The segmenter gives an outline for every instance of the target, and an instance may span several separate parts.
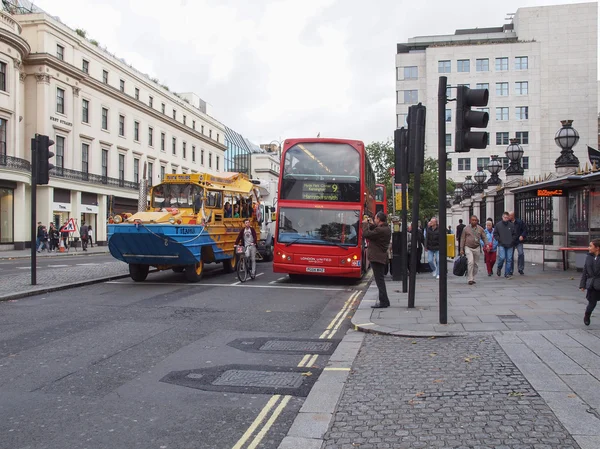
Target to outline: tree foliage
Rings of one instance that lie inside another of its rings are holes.
[[[373,142],[366,146],[366,150],[370,160],[377,179],[377,183],[385,185],[388,199],[388,210],[391,214],[393,210],[394,192],[394,178],[390,173],[389,169],[395,166],[394,150],[392,140],[385,142]],[[424,165],[424,171],[421,176],[420,189],[419,213],[421,217],[430,217],[439,215],[438,210],[438,182],[439,178],[438,161],[432,158],[426,158]],[[414,175],[411,175],[409,185],[409,204],[411,208],[409,211],[409,217],[411,214],[414,195]],[[454,192],[455,184],[451,179],[447,179],[446,192]]]

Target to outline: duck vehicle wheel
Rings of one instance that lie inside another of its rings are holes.
[[[223,261],[223,266],[225,273],[232,273],[236,271],[237,265],[237,261],[238,259],[236,255],[234,254],[232,258]]]
[[[190,282],[197,282],[201,280],[203,276],[204,270],[204,263],[202,260],[194,265],[189,265],[185,267],[185,273],[186,279]]]
[[[176,273],[183,273],[185,268],[186,267],[175,267],[171,269],[173,270],[172,271]]]
[[[138,282],[142,282],[146,279],[149,272],[149,266],[140,264],[129,264],[129,270],[130,276],[134,281]]]

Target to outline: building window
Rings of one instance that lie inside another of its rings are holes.
[[[162,152],[165,152],[165,143],[166,137],[165,133],[161,133],[161,148],[160,148]]]
[[[529,132],[516,132],[516,140],[517,138],[519,144],[524,145],[528,145],[529,143],[529,138],[528,140],[529,134]]]
[[[484,169],[482,170],[487,170],[489,163],[490,159],[487,157],[483,157],[481,158],[477,158],[477,168],[481,167]]]
[[[200,164],[203,165],[204,165],[204,149],[201,149],[200,154]]]
[[[220,139],[220,135],[218,132],[216,135],[216,140],[218,143]]]
[[[139,129],[140,123],[136,121],[134,121],[134,139],[135,141],[139,141]]]
[[[219,171],[220,161],[220,157],[218,156],[216,156],[216,171]]]
[[[140,93],[140,92],[139,88],[135,88],[135,95],[134,93],[135,99],[139,101]]]
[[[182,155],[183,159],[186,159],[187,155],[186,154],[186,142],[183,142],[182,145]]]
[[[476,89],[489,89],[489,83],[477,83],[476,85]]]
[[[508,96],[509,90],[509,83],[507,82],[498,82],[500,83],[496,83],[496,96]]]
[[[187,119],[186,115],[183,115],[183,124],[186,125],[186,121]]]
[[[138,158],[134,158],[134,168],[133,166],[134,172],[134,181],[135,183],[139,183],[139,167],[140,159]]]
[[[103,82],[104,84],[108,84],[108,71],[104,70],[103,71]]]
[[[196,160],[196,147],[194,146],[192,146],[192,162],[195,162]]]
[[[123,154],[119,154],[119,170],[118,177],[119,181],[123,182],[125,179],[125,155]]]
[[[59,113],[64,114],[65,110],[65,90],[58,88],[57,89],[57,93],[56,112]]]
[[[160,174],[161,182],[164,181],[166,169],[167,168],[163,165],[161,165],[160,170]]]
[[[89,101],[85,99],[82,99],[82,122],[85,123],[89,123]]]
[[[153,129],[154,128],[150,127],[148,129],[148,144],[151,148],[153,145]]]
[[[64,60],[64,47],[62,46],[57,44],[57,50],[56,55],[58,59],[63,60]]]
[[[509,108],[507,107],[497,107],[496,110],[496,120],[501,121],[508,120],[509,118]]]
[[[476,59],[476,71],[479,72],[485,72],[489,71],[489,61],[488,57],[483,59]]]
[[[82,71],[87,74],[89,73],[89,61],[88,61],[84,59],[82,61]]]
[[[61,136],[56,136],[56,167],[59,169],[64,169],[64,163],[65,143],[65,138]]]
[[[201,134],[204,135],[204,125],[201,125]]]
[[[497,132],[496,135],[496,145],[508,145],[509,143],[509,133],[507,132]]]
[[[403,114],[405,113],[401,114],[398,114],[397,117],[397,128],[407,127],[407,114]]]
[[[516,112],[516,119],[519,120],[528,120],[528,106],[518,106],[515,108]]]
[[[89,173],[89,145],[84,143],[82,143],[82,151],[81,155],[82,165],[82,172],[86,174]]]
[[[102,160],[101,162],[102,168],[101,167],[102,172],[101,174],[105,179],[108,175],[108,150],[104,149],[102,149]]]
[[[196,122],[194,119],[192,122],[192,127],[194,131],[196,128]]]
[[[119,136],[125,137],[125,116],[123,115],[119,115]]]
[[[213,139],[212,138],[212,130],[209,130],[209,138]]]
[[[152,108],[153,108],[153,97],[151,96],[149,96],[149,107]]]
[[[442,61],[438,61],[438,73],[450,73],[451,71],[451,61],[449,60],[440,60]]]
[[[175,121],[176,119],[176,114],[177,112],[174,108],[173,111],[172,116]]]
[[[508,69],[508,58],[506,57],[499,57],[501,58],[496,58],[495,63],[495,70],[498,71],[507,71]]]
[[[418,90],[404,90],[406,91],[401,91],[403,96],[403,100],[402,103],[407,104],[414,104],[418,103]]]
[[[175,155],[176,155],[176,139],[174,136],[172,139],[172,154]]]
[[[515,93],[518,95],[527,95],[528,93],[528,83],[527,81],[517,82],[515,84]]]
[[[457,72],[470,72],[470,60],[468,59],[464,60],[458,60],[457,63]]]
[[[451,147],[452,145],[452,134],[445,134],[445,143],[446,147]]]
[[[120,90],[121,92],[125,92],[125,82],[122,78],[120,81]]]
[[[164,103],[162,103],[161,106],[161,111],[164,115],[166,113],[165,110],[166,112],[166,107]]]
[[[7,152],[6,143],[6,138],[7,120],[1,119],[0,120],[0,160],[3,164],[6,159]]]
[[[445,121],[447,122],[451,122],[452,118],[452,110],[450,109],[445,109]]]
[[[103,130],[108,130],[108,109],[104,108],[102,108],[102,121],[101,126]]]
[[[447,98],[451,98],[452,96],[452,89],[451,87],[447,87],[446,92],[446,96]]]
[[[212,153],[209,152],[208,159],[208,167],[211,168],[212,168]]]
[[[173,167],[172,170],[172,174],[177,174],[177,167]]]
[[[405,80],[414,79],[418,79],[418,67],[416,66],[406,66],[408,67],[404,67],[404,78]]]
[[[7,91],[6,86],[6,70],[7,66],[5,62],[0,62],[0,90],[3,91]]]
[[[147,166],[148,168],[148,186],[150,186],[150,188],[153,184],[153,163],[149,161]]]
[[[485,112],[489,114],[489,108],[485,107],[486,108],[478,108],[476,109],[482,112]]]
[[[527,156],[523,157],[521,162],[523,169],[527,170],[528,168],[529,170],[529,157]]]
[[[469,158],[458,158],[458,170],[461,171],[467,171],[471,170],[471,159]]]
[[[456,85],[459,86],[467,86],[465,87],[470,88],[470,84],[468,83],[460,83]]]
[[[522,56],[520,57],[515,57],[515,70],[527,70],[528,68],[528,57],[526,56]]]

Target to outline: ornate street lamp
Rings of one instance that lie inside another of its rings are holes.
[[[461,186],[462,185],[457,185],[454,191],[454,204],[459,204],[462,200],[463,190]]]
[[[506,170],[506,175],[523,175],[524,171],[522,167],[520,162],[524,152],[522,148],[519,144],[519,140],[515,138],[510,139],[510,144],[507,148],[505,155],[509,158],[510,163]]]
[[[447,194],[446,197],[446,208],[451,208],[452,206],[452,201],[454,197],[452,194]]]
[[[498,159],[498,155],[492,155],[491,160],[488,165],[488,170],[491,174],[491,176],[487,183],[489,187],[490,186],[496,186],[501,184],[501,180],[498,175],[502,168],[502,162]]]
[[[485,186],[484,182],[485,183],[487,176],[485,172],[483,171],[483,167],[479,165],[478,170],[474,175],[474,178],[476,183],[474,187],[474,192],[477,193],[483,193]]]
[[[574,154],[572,148],[579,142],[579,133],[572,126],[573,120],[562,120],[561,122],[562,126],[555,135],[555,142],[561,149],[561,155],[555,160],[555,168],[564,167],[579,167],[579,160]]]
[[[470,175],[465,177],[465,181],[463,184],[463,192],[464,190],[463,198],[470,198],[473,193],[474,188],[475,184]]]

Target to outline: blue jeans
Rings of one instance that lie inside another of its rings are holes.
[[[439,250],[436,251],[428,250],[428,262],[431,269],[433,273],[437,276],[439,275]],[[435,259],[435,264],[434,262]]]
[[[518,254],[517,263],[519,272],[523,272],[524,270],[524,252],[523,243],[519,243],[514,247],[513,248],[513,259],[514,261],[514,251],[516,250]],[[512,273],[512,268],[511,270],[511,275]],[[514,266],[514,262],[513,261],[513,266]]]
[[[505,276],[512,274],[513,266],[513,248],[511,247],[507,248],[499,245],[497,248],[498,261],[497,262],[497,270],[501,272],[505,259],[506,261]]]

